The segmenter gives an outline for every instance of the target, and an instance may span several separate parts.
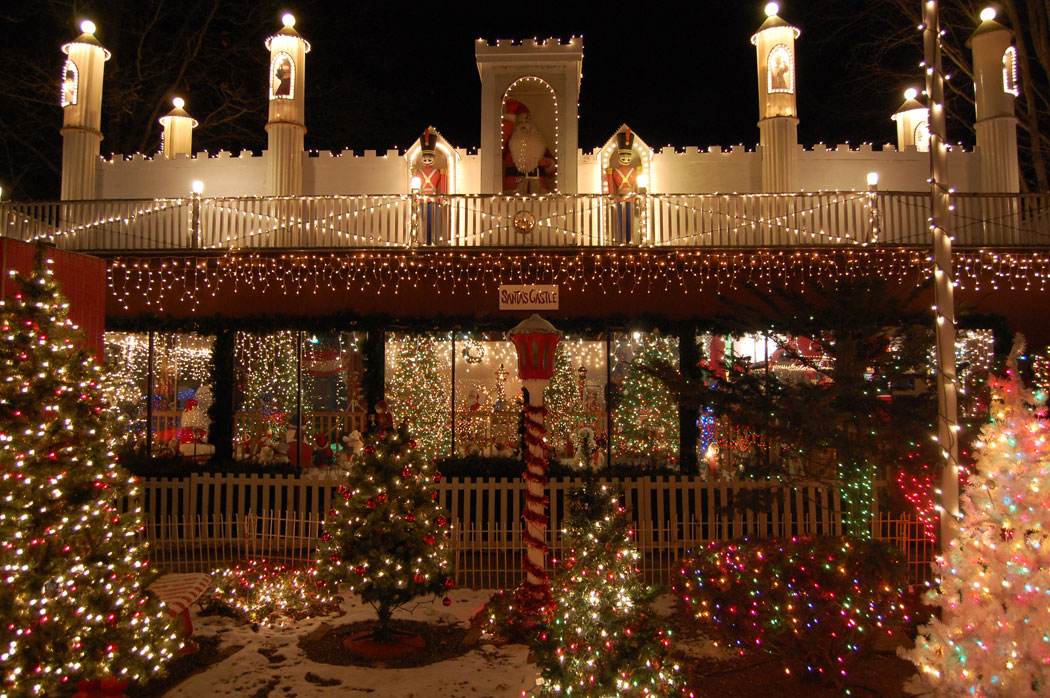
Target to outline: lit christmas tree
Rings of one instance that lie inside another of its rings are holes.
[[[581,398],[577,371],[572,365],[567,343],[563,341],[556,346],[554,371],[550,383],[544,392],[544,403],[548,410],[546,421],[548,433],[547,443],[558,454],[571,455],[572,438],[582,422],[583,403]]]
[[[87,351],[75,347],[76,332],[67,317],[68,304],[40,257],[29,279],[16,276],[23,290],[4,303],[0,319],[0,364],[4,378],[0,383],[0,562],[4,584],[0,588],[0,659],[2,696],[56,695],[77,681],[113,677],[133,680],[155,675],[180,647],[178,625],[142,587],[147,568],[144,546],[135,541],[141,526],[138,513],[118,514],[114,504],[119,497],[134,494],[134,479],[118,466],[111,448],[117,424],[103,399],[98,368]]]
[[[616,459],[629,458],[657,459],[670,463],[676,458],[679,448],[679,418],[677,400],[665,383],[650,373],[646,368],[662,364],[677,366],[677,338],[652,333],[643,337],[639,352],[626,370],[614,422],[615,434],[613,445]]]
[[[991,421],[982,428],[974,465],[959,499],[962,517],[959,534],[939,561],[939,590],[930,592],[930,600],[941,608],[941,617],[922,627],[914,649],[901,653],[919,666],[921,678],[940,696],[1045,696],[1050,694],[1050,550],[1047,539],[1050,523],[1047,495],[1050,490],[1050,459],[1044,393],[1031,394],[1018,378],[1017,361],[1024,347],[1018,341],[1008,361],[1006,378],[992,378]]]
[[[450,402],[448,391],[438,372],[439,357],[434,336],[422,333],[402,335],[398,341],[388,346],[397,347],[396,368],[386,387],[386,397],[395,421],[405,421],[417,440],[423,456],[429,461],[449,453],[451,449]]]
[[[548,626],[539,633],[534,649],[543,680],[539,690],[542,696],[575,696],[591,698],[610,698],[683,695],[678,667],[668,659],[670,632],[657,627],[643,607],[651,594],[644,588],[637,564],[639,557],[630,529],[611,489],[596,483],[590,473],[582,490],[572,493],[566,531],[567,553],[558,566],[552,587],[555,605]]]
[[[318,579],[334,588],[340,586],[353,592],[376,609],[380,625],[372,635],[378,641],[392,638],[389,623],[393,610],[420,596],[443,593],[454,584],[449,539],[450,523],[448,513],[439,505],[436,484],[442,476],[433,469],[432,460],[423,457],[422,451],[403,425],[400,429],[378,429],[367,434],[363,454],[350,471],[348,485],[341,488],[326,519],[317,554]]]

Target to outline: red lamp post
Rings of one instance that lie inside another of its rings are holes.
[[[554,369],[554,352],[563,334],[538,315],[534,314],[508,332],[508,336],[514,344],[518,355],[518,374],[530,398],[524,406],[527,450],[525,454],[526,506],[523,516],[526,522],[526,529],[523,535],[526,551],[524,562],[526,577],[519,600],[524,610],[539,610],[550,606],[551,595],[546,568],[546,529],[548,521],[545,490],[548,480],[548,470],[544,450],[545,425],[544,420],[547,411],[544,405],[544,391],[551,379]]]

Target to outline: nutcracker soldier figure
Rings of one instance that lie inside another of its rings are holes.
[[[612,239],[619,243],[630,244],[636,211],[635,197],[638,192],[638,175],[641,168],[635,164],[634,135],[629,128],[617,133],[617,155],[615,160],[610,163],[607,173],[607,189],[613,200],[610,219],[610,224]]]
[[[419,208],[420,224],[428,244],[435,242],[443,227],[441,223],[441,203],[437,197],[447,192],[447,178],[444,170],[437,167],[435,145],[437,136],[429,126],[423,133],[420,139],[421,149],[417,166],[412,173],[413,180],[418,180]]]

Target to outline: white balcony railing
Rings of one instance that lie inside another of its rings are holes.
[[[923,245],[928,243],[929,196],[923,193],[863,191],[784,194],[658,194],[638,196],[626,204],[601,195],[502,196],[484,195],[454,195],[431,198],[394,195],[370,196],[198,198],[0,204],[0,235],[27,241],[44,239],[66,249],[101,252],[202,249],[331,248],[340,249],[429,247],[595,247],[629,245],[660,247],[811,247],[854,245]],[[1007,195],[955,194],[950,231],[959,245],[1021,246],[1050,244],[1050,195]]]

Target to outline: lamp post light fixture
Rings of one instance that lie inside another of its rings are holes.
[[[526,577],[521,589],[519,603],[524,612],[536,612],[550,606],[551,595],[546,566],[548,547],[546,542],[547,516],[545,491],[548,480],[544,443],[546,432],[544,421],[546,410],[544,403],[544,391],[549,384],[554,371],[554,353],[563,333],[537,314],[533,314],[508,332],[508,337],[514,344],[518,358],[518,374],[528,394],[528,401],[524,406],[527,450],[525,454],[526,505],[524,514],[526,529],[523,535],[526,551],[524,562]]]

